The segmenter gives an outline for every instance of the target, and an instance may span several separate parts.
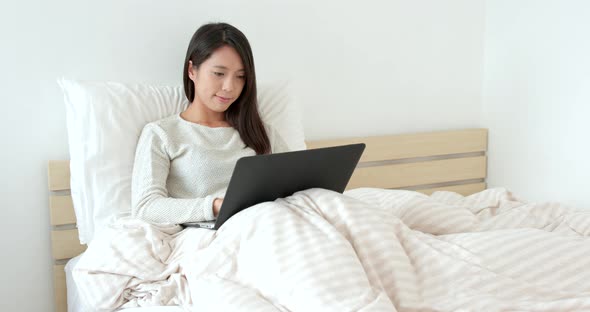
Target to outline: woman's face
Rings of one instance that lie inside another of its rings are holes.
[[[242,61],[239,55],[233,47],[227,46],[223,46],[214,51],[209,58],[200,65],[197,70],[189,60],[189,77],[193,81],[195,89],[195,97],[192,105],[197,104],[202,108],[212,113],[224,113],[229,107],[240,95],[245,84],[245,73]]]

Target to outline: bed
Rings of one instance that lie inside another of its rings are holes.
[[[318,189],[303,190],[285,198],[256,205],[234,216],[219,231],[153,225],[124,216],[129,214],[129,191],[135,144],[142,127],[148,122],[179,113],[186,106],[181,88],[62,81],[66,102],[70,159],[50,161],[48,165],[56,311],[126,310],[130,312],[177,311],[194,306],[195,310],[244,311],[590,311],[590,212],[555,203],[527,203],[504,188],[487,188],[487,129],[467,129],[315,141],[305,141],[301,125],[280,86],[260,89],[259,106],[263,120],[276,130],[291,149],[315,148],[364,142],[366,149],[344,194]]]
[[[485,189],[487,136],[487,129],[467,129],[463,130],[344,139],[315,141],[307,142],[308,148],[315,148],[362,142],[368,145],[347,188],[370,187],[394,189],[409,189],[428,194],[441,190],[453,191],[465,195],[469,195]],[[79,243],[75,225],[76,219],[71,197],[68,193],[70,187],[69,160],[55,160],[48,163],[49,189],[51,193],[49,202],[52,230],[51,235],[54,264],[54,283],[56,311],[67,311],[66,273],[64,269],[67,261],[83,252],[87,247]]]

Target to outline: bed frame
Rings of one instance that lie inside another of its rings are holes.
[[[486,189],[487,157],[487,129],[468,129],[464,130],[450,131],[329,140],[307,142],[308,149],[363,142],[366,143],[366,148],[347,188],[368,187],[415,190],[427,194],[440,190],[453,191],[467,196]],[[70,194],[70,179],[69,160],[58,160],[48,162],[48,186],[50,191],[49,206],[50,212],[52,251],[54,262],[54,289],[56,312],[67,312],[66,284],[64,267],[66,262],[84,251],[87,247],[79,243],[77,230],[75,225],[76,219]]]

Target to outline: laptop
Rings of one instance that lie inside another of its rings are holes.
[[[365,143],[354,144],[282,153],[252,156],[240,158],[235,165],[220,211],[216,220],[209,221],[185,223],[185,227],[197,227],[217,230],[231,217],[242,210],[260,203],[290,196],[296,192],[312,188],[321,188],[343,193],[352,175],[365,148]]]

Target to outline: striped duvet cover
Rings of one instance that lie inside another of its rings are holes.
[[[253,206],[233,217],[218,231],[191,228],[183,230],[177,226],[155,226],[136,220],[120,220],[93,241],[74,269],[74,278],[82,299],[98,310],[157,305],[180,305],[188,310],[247,311],[590,311],[590,210],[577,210],[555,203],[525,203],[503,189],[492,189],[466,197],[451,192],[437,192],[430,197],[416,192],[363,188],[348,191],[344,195],[321,189],[310,189],[286,198]]]

